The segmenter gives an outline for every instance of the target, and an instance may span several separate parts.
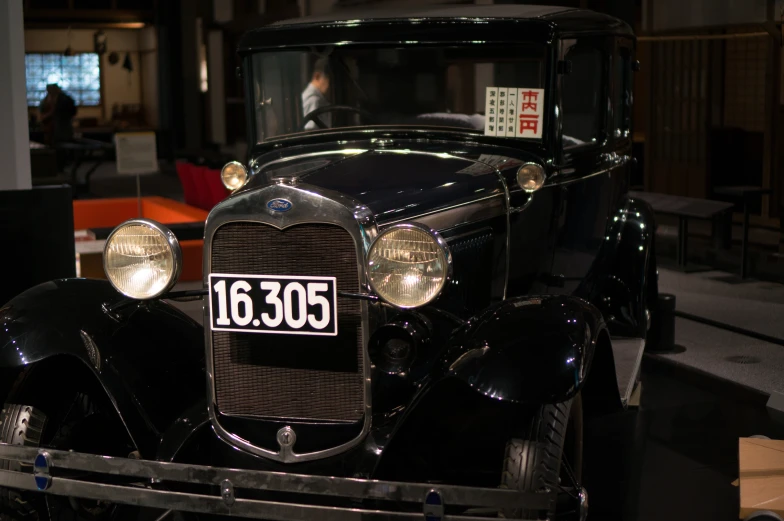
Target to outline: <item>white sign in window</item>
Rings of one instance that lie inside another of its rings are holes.
[[[541,139],[542,135],[544,99],[544,89],[492,87],[486,87],[485,125],[485,135],[507,137]]]

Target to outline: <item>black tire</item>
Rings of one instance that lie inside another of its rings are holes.
[[[770,511],[760,511],[752,513],[742,521],[782,521],[782,519],[779,515],[774,512]]]
[[[6,404],[0,413],[0,441],[6,444],[36,447],[40,445],[46,421],[46,415],[41,411],[31,406],[14,404]],[[17,490],[0,488],[0,516],[7,519],[16,518],[29,519],[35,517],[35,506],[30,502]],[[29,465],[24,465],[18,462],[7,460],[0,460],[0,469],[22,472],[30,472]]]
[[[99,393],[100,400],[95,400],[90,396],[96,393],[94,389],[87,389],[79,379],[72,379],[70,388],[62,385],[57,393],[52,393],[50,385],[41,385],[39,380],[34,377],[22,382],[10,393],[9,400],[16,402],[3,405],[0,429],[0,442],[114,456],[127,456],[133,449],[121,421]],[[134,517],[138,508],[33,492],[22,492],[0,487],[0,521],[117,521]],[[0,461],[1,468],[16,470],[21,467],[17,462]]]
[[[564,471],[567,466],[562,464],[567,451],[568,466],[578,481],[581,477],[582,455],[582,400],[578,394],[574,399],[561,403],[540,406],[533,414],[527,430],[521,438],[514,438],[508,441],[506,447],[500,488],[515,489],[524,492],[547,493],[559,490],[564,477],[569,476]],[[499,512],[499,517],[507,518],[543,519],[550,518],[555,514],[555,506],[552,511],[506,510]]]

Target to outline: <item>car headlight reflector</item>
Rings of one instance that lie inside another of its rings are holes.
[[[227,189],[234,191],[244,186],[248,179],[248,172],[244,165],[236,161],[232,161],[223,166],[221,173],[221,178],[222,182]]]
[[[380,234],[370,247],[368,254],[368,271],[370,283],[373,289],[384,301],[401,308],[412,308],[422,306],[431,302],[438,296],[444,287],[451,273],[451,255],[445,242],[439,235],[423,225],[413,223],[393,226]]]
[[[123,223],[113,230],[105,244],[103,260],[105,274],[114,288],[127,297],[140,300],[153,299],[168,291],[177,281],[181,273],[182,255],[180,246],[175,236],[169,229],[154,221],[146,219],[134,219]]]
[[[518,184],[524,191],[531,193],[536,191],[542,187],[546,179],[544,169],[539,165],[535,163],[526,163],[519,168],[516,176]]]

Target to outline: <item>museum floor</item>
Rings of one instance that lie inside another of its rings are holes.
[[[772,393],[784,393],[784,346],[739,333],[741,328],[784,343],[784,324],[781,319],[784,308],[784,286],[766,282],[736,280],[728,273],[712,272],[686,274],[660,269],[660,291],[676,294],[678,311],[714,321],[735,331],[683,318],[676,318],[676,347],[672,352],[660,354],[648,353],[643,362],[640,408],[611,418],[598,419],[586,428],[586,483],[592,498],[590,519],[657,520],[738,520],[739,498],[738,489],[733,483],[738,477],[738,438],[761,434],[776,439],[784,439],[784,414],[766,407]],[[612,465],[605,464],[616,458],[620,461]]]

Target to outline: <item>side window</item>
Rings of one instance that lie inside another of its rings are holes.
[[[631,52],[629,48],[622,47],[614,57],[613,74],[614,89],[613,102],[614,126],[614,133],[615,137],[627,137],[629,134],[631,123],[632,91],[631,84]]]
[[[603,115],[606,110],[602,101],[604,90],[603,86],[604,70],[604,52],[591,43],[578,40],[563,40],[562,55],[570,70],[562,76],[562,95],[561,99],[563,134],[563,145],[566,149],[597,142],[602,129]]]

